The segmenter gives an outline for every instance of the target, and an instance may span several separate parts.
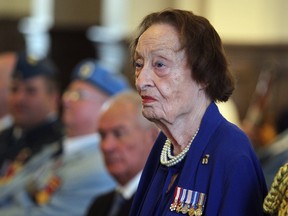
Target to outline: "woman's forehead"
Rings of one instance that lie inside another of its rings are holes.
[[[166,52],[170,50],[172,51],[170,52],[175,52],[179,51],[180,47],[179,35],[172,25],[164,24],[156,24],[158,25],[153,25],[146,30],[139,38],[139,40],[136,49],[136,53],[141,52],[139,51],[147,50],[155,52]]]

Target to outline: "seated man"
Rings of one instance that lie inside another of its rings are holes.
[[[86,60],[75,67],[70,84],[62,97],[63,105],[63,120],[65,128],[66,136],[63,141],[63,152],[59,156],[48,161],[32,173],[23,185],[23,188],[13,194],[13,202],[9,205],[0,208],[0,215],[15,216],[27,215],[32,216],[82,216],[87,208],[93,197],[108,191],[115,187],[115,183],[106,170],[98,144],[99,138],[97,133],[98,127],[99,110],[102,105],[110,96],[127,89],[129,85],[123,77],[113,74],[96,64],[94,60]]]
[[[104,155],[105,163],[109,172],[117,182],[117,188],[95,199],[87,212],[87,216],[97,215],[98,216],[123,216],[128,215],[134,194],[136,191],[142,170],[144,166],[149,153],[158,134],[158,129],[150,122],[143,117],[141,112],[142,108],[141,99],[137,93],[132,91],[119,94],[112,98],[103,106],[99,123],[99,132],[101,136],[101,149]],[[116,206],[118,201],[120,201],[120,205]]]
[[[20,53],[17,57],[16,65],[12,73],[12,78],[10,86],[10,91],[8,97],[8,103],[9,109],[14,121],[13,125],[0,133],[0,178],[2,182],[6,182],[13,178],[14,174],[33,156],[39,152],[44,147],[62,139],[63,135],[63,131],[62,124],[58,117],[59,103],[59,91],[56,76],[57,71],[50,59],[44,59],[38,60],[24,53]]]

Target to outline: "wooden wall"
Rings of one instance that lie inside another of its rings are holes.
[[[262,110],[265,112],[275,116],[284,109],[288,108],[288,57],[288,45],[259,45],[255,46],[241,45],[225,45],[225,49],[230,63],[230,68],[237,80],[236,87],[233,98],[239,109],[241,119],[245,116],[247,109],[255,91],[257,81],[261,72],[263,73],[267,70],[272,70],[272,82],[266,107]]]

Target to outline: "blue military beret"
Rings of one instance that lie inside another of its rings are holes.
[[[96,62],[94,59],[87,59],[82,61],[74,68],[74,70],[72,74],[72,80],[78,79],[81,80],[86,81],[91,84],[97,87],[109,95],[113,95],[121,91],[127,90],[131,88],[126,78],[120,74],[116,74],[109,71]]]
[[[17,57],[17,61],[12,75],[14,79],[15,78],[19,79],[24,80],[32,78],[36,76],[46,76],[50,77],[55,76],[57,72],[57,68],[51,60],[47,58],[42,59],[38,59],[32,56],[25,53],[26,52],[20,52]]]

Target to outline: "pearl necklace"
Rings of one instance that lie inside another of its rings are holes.
[[[174,157],[171,153],[171,141],[167,138],[164,145],[161,153],[160,160],[161,164],[166,166],[169,167],[174,165],[178,163],[183,160],[189,150],[191,145],[197,134],[199,130],[199,128],[198,128],[195,133],[188,145],[184,148],[182,152]]]

